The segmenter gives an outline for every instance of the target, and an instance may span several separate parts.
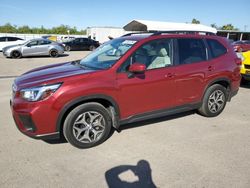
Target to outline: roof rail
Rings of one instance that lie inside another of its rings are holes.
[[[123,37],[139,34],[152,34],[152,36],[155,36],[163,34],[197,34],[212,35],[216,35],[215,33],[206,31],[197,31],[193,30],[195,31],[187,30],[172,30],[170,31],[152,31],[138,32],[134,32],[126,34],[121,37]]]
[[[121,36],[124,37],[138,34],[153,34],[156,32],[154,31],[155,32],[148,31],[145,31],[141,32],[134,32],[128,33],[124,35]]]
[[[160,31],[154,32],[154,34],[152,36],[164,34],[169,34],[167,33],[172,34],[201,34],[201,33],[205,35],[214,35],[216,34],[211,32],[205,31],[197,31],[193,30],[195,31],[187,30],[175,30],[171,31]]]

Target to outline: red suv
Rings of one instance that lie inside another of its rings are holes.
[[[108,137],[112,128],[119,129],[120,125],[195,109],[204,116],[211,117],[219,115],[223,110],[227,102],[237,93],[240,83],[240,66],[241,62],[237,57],[232,47],[226,39],[211,34],[187,33],[178,34],[159,32],[148,34],[129,34],[105,43],[82,60],[53,65],[35,69],[23,74],[14,81],[13,88],[13,95],[11,101],[11,107],[14,119],[19,130],[30,137],[45,139],[56,138],[63,136],[73,145],[79,148],[88,148],[104,142]]]

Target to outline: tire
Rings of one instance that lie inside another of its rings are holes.
[[[71,49],[71,47],[69,46],[65,46],[65,51],[70,51]]]
[[[84,104],[78,106],[71,111],[66,118],[63,127],[63,132],[64,136],[69,143],[74,146],[81,149],[88,148],[98,145],[104,142],[108,137],[111,131],[111,126],[112,122],[110,114],[106,108],[100,104],[93,102],[88,103]]]
[[[93,45],[92,44],[89,48],[90,51],[92,51],[96,49],[97,48]]]
[[[21,58],[21,56],[22,56],[20,52],[15,50],[15,52],[14,50],[11,54],[11,57],[17,59],[17,58]]]
[[[221,85],[217,84],[210,86],[207,90],[204,96],[202,105],[198,110],[198,112],[202,115],[206,117],[214,117],[219,115],[224,109],[226,105],[227,99],[227,93],[226,88]]]
[[[56,50],[51,50],[50,52],[50,56],[53,57],[58,57],[58,51]]]

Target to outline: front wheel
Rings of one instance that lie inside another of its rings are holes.
[[[51,50],[50,52],[50,56],[53,57],[58,57],[58,51],[56,50]]]
[[[17,59],[17,58],[21,58],[22,55],[21,54],[19,51],[14,51],[11,53],[11,57]]]
[[[64,123],[63,132],[66,139],[69,143],[76,147],[81,149],[88,148],[98,145],[105,141],[108,137],[110,133],[111,129],[111,118],[109,113],[105,107],[98,103],[91,102],[91,103],[82,104],[71,111],[68,115]]]
[[[202,105],[198,110],[200,114],[206,117],[214,117],[220,114],[224,109],[226,105],[227,99],[227,95],[226,88],[221,85],[217,84],[215,84],[208,88],[204,96]]]

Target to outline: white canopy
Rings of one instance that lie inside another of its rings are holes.
[[[167,22],[153,21],[143,20],[134,20],[132,21],[123,27],[125,31],[193,31],[208,32],[217,33],[217,30],[214,28],[200,24],[179,23]]]

